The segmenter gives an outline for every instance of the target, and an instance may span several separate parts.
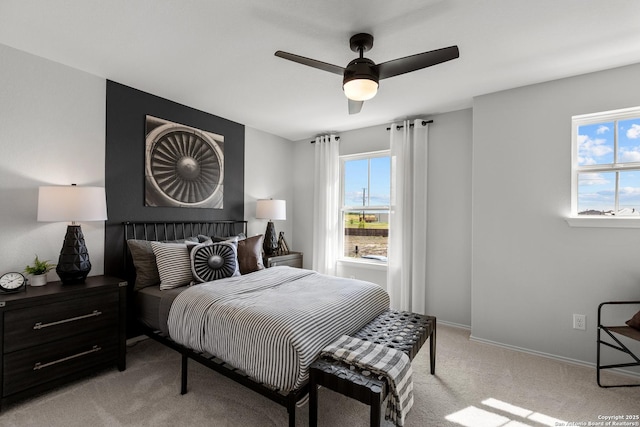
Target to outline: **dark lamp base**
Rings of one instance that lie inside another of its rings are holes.
[[[263,248],[264,252],[268,255],[272,255],[276,253],[278,249],[278,240],[276,234],[274,223],[269,220],[266,230],[263,243]]]
[[[87,249],[82,231],[80,225],[68,225],[62,249],[61,250],[57,266],[56,271],[63,284],[82,283],[84,282],[91,269],[91,265]]]

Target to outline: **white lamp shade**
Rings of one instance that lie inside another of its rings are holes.
[[[72,185],[74,186],[45,186],[39,187],[38,206],[37,220],[42,222],[93,221],[102,221],[107,219],[106,196],[104,187],[83,187]]]
[[[343,89],[345,94],[347,98],[356,101],[365,101],[371,99],[376,95],[378,88],[378,84],[376,81],[368,79],[355,79],[349,81],[343,85]]]
[[[257,200],[256,213],[256,219],[282,220],[286,220],[286,200],[261,199]]]

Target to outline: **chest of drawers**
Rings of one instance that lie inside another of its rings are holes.
[[[126,283],[117,278],[105,276],[87,277],[84,284],[63,285],[57,281],[42,287],[27,287],[26,292],[0,296],[0,330],[2,334],[0,342],[0,402],[5,403],[32,395],[110,366],[116,366],[122,371],[126,366],[125,302],[126,294]]]

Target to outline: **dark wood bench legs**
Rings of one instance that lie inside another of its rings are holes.
[[[340,365],[336,365],[331,360],[319,359],[311,365],[310,373],[309,406],[309,427],[317,427],[318,405],[318,387],[322,386],[357,400],[370,406],[370,427],[379,427],[381,422],[382,403],[387,393],[387,385],[385,381],[362,376],[361,374],[352,372],[347,368]],[[395,317],[411,323],[424,325],[423,333],[414,336],[413,346],[402,349],[411,358],[416,355],[423,343],[428,339],[430,356],[429,364],[430,374],[435,375],[436,349],[436,318],[432,316],[422,316],[411,313],[401,312],[403,316]],[[371,330],[380,330],[377,324],[386,325],[386,321],[377,322],[373,320],[368,326],[373,324],[377,327]]]
[[[380,427],[381,411],[381,407],[383,402],[381,393],[374,396],[372,396],[372,400],[370,406],[370,427]]]
[[[382,388],[379,393],[369,392],[365,394],[365,392],[357,393],[357,400],[370,406],[370,427],[379,427],[381,418],[381,409],[383,401]],[[312,380],[313,383],[310,388],[309,393],[309,427],[317,427],[318,411],[318,387],[320,386],[315,385],[315,381]],[[294,426],[290,424],[290,427]]]

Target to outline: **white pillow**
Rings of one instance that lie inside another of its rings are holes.
[[[152,241],[151,245],[156,258],[156,262],[161,282],[160,289],[165,290],[187,285],[193,281],[193,276],[191,270],[191,265],[189,253],[186,243],[165,243]]]

